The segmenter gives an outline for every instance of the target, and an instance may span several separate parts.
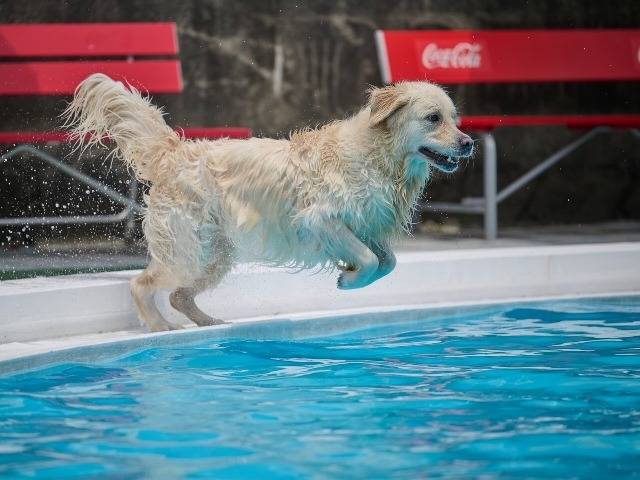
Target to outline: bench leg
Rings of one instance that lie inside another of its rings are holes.
[[[498,222],[497,175],[497,149],[495,140],[491,132],[483,133],[484,159],[484,199],[485,203],[484,208],[484,231],[486,240],[496,240],[498,232]]]

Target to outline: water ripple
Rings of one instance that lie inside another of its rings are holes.
[[[570,301],[497,309],[490,314],[471,313],[452,318],[380,325],[342,335],[306,340],[211,340],[190,345],[144,349],[114,360],[87,364],[65,364],[0,379],[0,475],[10,478],[58,478],[70,476],[117,478],[488,478],[632,478],[640,469],[640,299]]]

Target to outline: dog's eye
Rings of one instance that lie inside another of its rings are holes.
[[[426,120],[431,123],[437,123],[441,121],[441,115],[438,113],[431,113],[425,117]]]

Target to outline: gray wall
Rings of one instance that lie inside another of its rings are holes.
[[[291,129],[347,115],[361,105],[367,85],[381,83],[372,34],[377,28],[640,28],[640,1],[565,0],[517,0],[283,1],[229,1],[217,0],[153,1],[68,1],[34,0],[2,2],[0,12],[3,23],[26,22],[174,21],[178,24],[185,88],[181,95],[157,96],[155,101],[166,106],[171,124],[183,126],[247,125],[260,135],[282,136]],[[589,222],[623,218],[640,219],[640,144],[621,133],[592,144],[501,206],[503,224]],[[464,114],[520,113],[640,113],[639,83],[610,83],[604,84],[514,85],[461,86],[449,89]],[[501,129],[497,135],[500,147],[501,185],[518,176],[542,157],[578,134],[564,129]],[[0,128],[6,130],[54,128],[65,98],[2,98],[0,109]],[[481,162],[476,159],[455,177],[435,179],[429,189],[430,198],[448,200],[481,193]],[[279,55],[283,62],[280,83],[275,73]]]

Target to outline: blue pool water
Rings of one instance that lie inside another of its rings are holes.
[[[207,478],[332,479],[355,478],[638,478],[640,469],[640,298],[623,298],[556,302],[466,310],[453,316],[424,313],[421,321],[397,321],[331,336],[295,340],[224,338],[139,350],[106,360],[60,364],[30,372],[0,376],[0,478]]]

